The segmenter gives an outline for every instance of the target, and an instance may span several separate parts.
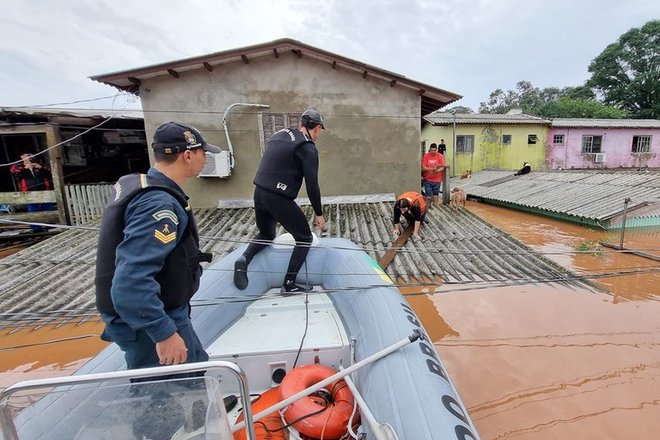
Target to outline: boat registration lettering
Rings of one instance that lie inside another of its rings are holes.
[[[432,373],[442,377],[448,384],[449,382],[447,375],[437,357],[437,354],[430,344],[432,344],[411,307],[406,303],[400,303],[405,312],[408,320],[410,322],[414,325],[419,332],[420,336],[419,343],[418,345],[423,354],[427,356],[426,362],[428,370]]]
[[[453,389],[453,386],[449,380],[447,374],[439,360],[437,352],[433,349],[433,345],[414,312],[408,303],[400,303],[403,309],[409,322],[413,324],[419,332],[420,336],[418,345],[421,351],[426,357],[426,364],[429,372],[439,376]],[[457,440],[475,440],[478,438],[470,431],[470,424],[462,406],[457,402],[455,398],[445,393],[441,398],[442,404],[449,413],[464,424],[455,424],[454,429]]]

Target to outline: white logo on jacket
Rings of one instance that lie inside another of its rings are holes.
[[[280,190],[286,191],[287,187],[287,184],[279,182],[278,182],[276,186],[277,189],[282,189]]]

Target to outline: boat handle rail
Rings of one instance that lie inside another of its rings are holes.
[[[346,376],[359,369],[384,357],[412,343],[419,339],[421,335],[419,331],[415,330],[411,335],[377,352],[313,385],[301,391],[254,415],[253,419],[257,421],[273,412],[278,411],[288,406],[292,403]],[[245,427],[248,420],[232,425],[231,429],[234,433]]]
[[[0,393],[0,417],[3,427],[3,435],[6,440],[19,440],[18,435],[7,402],[11,395],[19,391],[23,391],[49,387],[65,386],[104,382],[115,380],[156,377],[160,376],[198,372],[216,369],[227,370],[237,378],[240,386],[241,401],[244,411],[244,418],[247,423],[246,430],[248,440],[256,440],[254,431],[253,420],[246,373],[237,364],[226,361],[207,361],[203,362],[130,370],[87,374],[83,375],[63,377],[40,379],[22,381],[8,387]]]

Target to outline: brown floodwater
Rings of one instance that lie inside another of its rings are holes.
[[[635,256],[608,251],[604,253],[574,253],[579,249],[598,250],[597,241],[604,240],[619,244],[620,235],[585,228],[568,223],[483,204],[468,202],[468,209],[565,267],[586,276],[635,271],[648,272],[634,275],[597,278],[593,280],[613,293],[591,293],[543,284],[456,292],[439,292],[426,297],[434,304],[438,316],[428,320],[428,306],[420,318],[427,324],[445,329],[445,336],[434,335],[437,347],[482,439],[607,439],[658,438],[660,426],[660,277],[657,271],[660,263]],[[623,247],[657,254],[660,247],[660,233],[653,231],[640,232],[627,230]]]
[[[33,325],[18,329],[6,329],[0,331],[0,389],[22,380],[69,375],[75,371],[89,359],[100,352],[108,344],[100,340],[99,336],[103,328],[101,319],[83,323],[51,324],[37,327]]]
[[[619,245],[619,235],[483,204],[468,201],[467,208],[561,265],[596,282],[612,293],[582,291],[546,284],[443,292],[442,285],[401,289],[417,313],[435,344],[483,440],[512,439],[521,440],[658,438],[660,423],[660,263],[597,246],[602,239]],[[0,389],[19,380],[70,374],[106,346],[98,337],[103,325],[97,321],[78,325],[46,326],[38,329],[26,328],[13,333],[0,330]],[[639,232],[627,230],[624,247],[660,255],[660,230]]]

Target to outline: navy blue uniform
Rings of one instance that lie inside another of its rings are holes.
[[[97,304],[106,327],[102,336],[104,340],[116,342],[125,353],[128,369],[159,366],[155,344],[168,338],[176,332],[183,338],[188,349],[187,363],[208,360],[208,356],[202,347],[193,329],[189,316],[189,299],[197,288],[201,269],[197,260],[174,263],[177,270],[173,271],[168,262],[177,247],[198,247],[196,225],[188,223],[195,220],[173,193],[185,200],[185,195],[179,186],[163,174],[153,168],[146,174],[168,188],[172,193],[158,188],[139,192],[126,206],[123,215],[123,238],[115,250],[114,271],[110,287],[102,283],[109,262],[103,261],[110,246],[106,245],[104,230],[112,227],[102,228],[97,266]],[[183,277],[187,286],[181,286],[181,298],[172,299],[176,292],[166,299],[162,294],[168,284],[166,280],[167,276]],[[109,308],[103,298],[108,287],[114,309]],[[189,234],[190,229],[195,230],[192,238]],[[178,254],[191,253],[189,249]]]

